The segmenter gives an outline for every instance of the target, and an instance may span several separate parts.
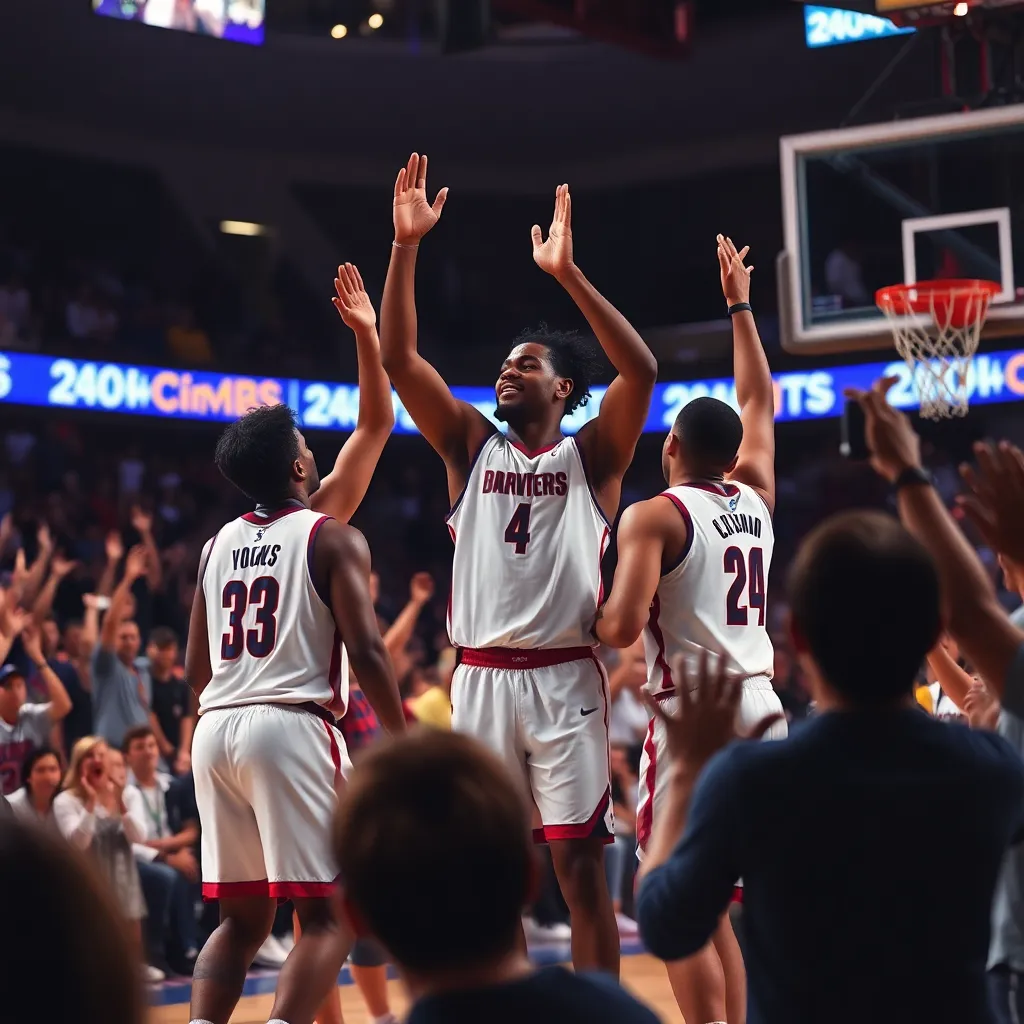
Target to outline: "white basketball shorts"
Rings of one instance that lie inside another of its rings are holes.
[[[517,778],[523,778],[539,814],[539,827],[534,829],[534,839],[539,843],[596,836],[614,842],[613,806],[611,800],[608,727],[609,703],[605,671],[589,647],[560,649],[526,650],[495,648],[480,650],[463,649],[451,689],[453,730],[474,736],[502,759]]]
[[[667,766],[668,752],[664,726],[659,719],[652,717],[641,757],[637,822],[637,855],[641,860],[652,830],[654,820],[667,792]],[[737,723],[741,732],[749,731],[766,716],[775,713],[783,713],[782,705],[769,680],[763,676],[744,681]],[[788,726],[785,717],[770,728],[764,740],[784,739],[788,733]],[[660,706],[669,714],[678,714],[679,702],[677,697],[671,696],[660,700]]]
[[[202,831],[201,850],[204,899],[256,896],[284,898],[329,896],[338,874],[331,851],[330,832],[342,779],[351,767],[341,732],[316,714],[297,706],[264,703],[206,711],[200,718],[193,739],[192,764]]]

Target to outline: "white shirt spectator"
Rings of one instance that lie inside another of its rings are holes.
[[[98,805],[90,813],[77,795],[70,791],[64,791],[56,797],[53,804],[53,813],[58,827],[64,837],[80,848],[88,848],[95,832],[97,819],[105,819],[111,816],[105,807]],[[145,822],[145,812],[139,792],[130,786],[126,786],[123,796],[126,812],[122,817],[122,821],[125,835],[131,844],[142,843],[146,839]]]
[[[53,812],[52,803],[45,815],[40,816],[29,799],[28,791],[23,787],[20,788],[8,798],[8,803],[17,818],[23,821],[36,824],[42,823],[47,826],[56,828],[56,822]]]
[[[159,855],[159,851],[145,844],[147,841],[170,837],[172,833],[169,825],[165,795],[173,780],[169,773],[157,772],[154,786],[142,787],[129,772],[129,785],[126,789],[126,807],[128,803],[127,795],[130,789],[134,794],[132,798],[133,804],[137,795],[143,809],[143,820],[144,834],[141,841],[133,842],[133,851],[137,859],[146,862],[153,862]]]

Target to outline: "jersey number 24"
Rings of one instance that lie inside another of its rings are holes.
[[[727,594],[727,625],[734,626],[747,625],[749,621],[749,611],[757,609],[758,614],[756,625],[764,627],[765,621],[765,587],[763,563],[763,549],[759,547],[752,547],[746,559],[741,548],[732,545],[724,553],[724,572],[736,575]],[[744,594],[747,589],[747,605],[741,604]]]
[[[228,631],[222,635],[221,658],[227,661],[236,660],[245,650],[254,658],[264,658],[270,654],[276,643],[277,623],[276,616],[280,595],[280,586],[276,577],[264,576],[256,579],[249,585],[239,580],[229,581],[224,588],[222,598],[222,607],[229,610]],[[248,607],[255,610],[255,628],[246,630],[243,624]]]

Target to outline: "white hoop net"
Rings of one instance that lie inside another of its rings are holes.
[[[967,415],[968,407],[968,372],[978,347],[991,299],[1002,289],[991,281],[927,281],[911,286],[897,286],[881,289],[876,296],[877,303],[886,315],[892,329],[895,347],[910,369],[920,402],[920,413],[925,418],[937,420]]]

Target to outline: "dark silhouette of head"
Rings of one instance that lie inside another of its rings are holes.
[[[793,646],[815,676],[849,706],[883,706],[901,702],[912,694],[915,677],[928,651],[935,646],[942,628],[938,572],[928,552],[895,518],[880,512],[862,510],[835,515],[805,537],[788,577]]]
[[[12,983],[5,986],[3,1018],[6,1024],[31,1024],[38,1021],[74,1021],[83,1024],[143,1024],[146,1018],[138,957],[127,927],[110,893],[108,881],[102,880],[87,857],[58,835],[51,835],[47,830],[7,819],[0,826],[0,901],[4,915],[4,927],[0,931],[0,961]],[[49,979],[49,983],[35,984],[28,979]]]
[[[672,469],[677,468],[681,476],[703,479],[714,479],[722,477],[734,467],[743,434],[742,424],[739,415],[726,403],[710,397],[699,397],[686,404],[677,415],[663,446],[662,467],[666,482],[671,482]]]
[[[284,404],[255,408],[228,426],[219,439],[216,447],[215,460],[217,467],[228,480],[257,504],[274,506],[296,497],[304,502],[318,489],[320,483],[314,458],[296,424],[294,413]]]
[[[591,387],[601,365],[594,346],[576,333],[552,331],[542,324],[538,329],[523,332],[516,340],[502,367],[495,389],[497,402],[496,417],[515,428],[517,424],[533,422],[551,415],[556,410],[558,420],[589,402]]]
[[[468,736],[424,728],[395,741],[375,745],[359,763],[342,796],[334,831],[334,846],[344,884],[343,911],[358,933],[367,930],[387,948],[402,971],[422,976],[437,972],[471,971],[499,961],[515,952],[523,909],[529,899],[535,875],[530,832],[530,815],[520,787],[494,755]]]

